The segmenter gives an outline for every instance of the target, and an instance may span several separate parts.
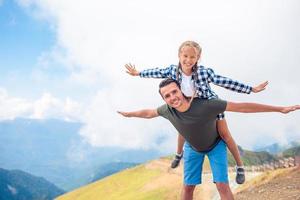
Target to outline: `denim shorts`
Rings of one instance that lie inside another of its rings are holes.
[[[185,142],[184,147],[184,152],[183,156],[184,160],[184,185],[194,185],[201,184],[202,180],[201,178],[202,174],[202,165],[206,154],[209,160],[211,169],[213,176],[213,183],[228,183],[228,169],[227,152],[227,148],[226,143],[221,139],[214,148],[208,152],[202,153],[203,152],[198,152],[193,149],[189,143]]]

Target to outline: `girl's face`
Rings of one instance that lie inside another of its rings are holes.
[[[179,54],[179,61],[181,65],[183,71],[190,72],[192,71],[192,68],[196,63],[199,59],[200,57],[199,53],[195,48],[188,46],[183,46]]]

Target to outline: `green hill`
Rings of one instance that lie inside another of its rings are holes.
[[[170,169],[169,165],[171,160],[168,158],[160,158],[162,159],[155,160],[120,172],[93,183],[85,186],[61,196],[56,199],[59,200],[89,200],[93,199],[122,200],[132,200],[136,199],[151,200],[180,199],[180,194],[182,183],[182,165],[176,169]],[[204,169],[205,172],[209,171],[209,164],[205,160]],[[209,190],[205,191],[199,187],[195,193],[203,192],[202,193],[209,192]]]
[[[93,183],[77,189],[61,196],[56,199],[59,200],[95,200],[99,199],[112,200],[164,200],[168,199],[173,200],[180,199],[183,174],[182,163],[177,169],[170,169],[170,163],[173,156],[168,156],[170,157],[161,158],[120,172],[112,175]],[[209,163],[207,158],[204,163],[202,179],[203,184],[197,187],[195,193],[195,197],[201,197],[201,199],[213,199],[216,193],[216,189],[211,177]],[[266,152],[254,152],[243,150],[243,159],[246,165],[259,164],[275,159],[275,157]],[[229,163],[235,164],[229,152]],[[234,180],[235,173],[230,175],[230,179]]]
[[[285,157],[292,157],[297,155],[298,157],[300,154],[300,145],[296,147],[293,147],[282,152],[282,156]]]
[[[265,163],[274,161],[279,159],[276,156],[269,153],[265,151],[257,152],[250,151],[248,150],[244,150],[240,147],[239,146],[240,154],[245,166],[258,165],[264,164]],[[236,164],[234,159],[230,152],[228,150],[228,162],[230,166],[235,166]]]

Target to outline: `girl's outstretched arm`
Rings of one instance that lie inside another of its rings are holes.
[[[268,85],[268,81],[266,81],[262,83],[254,87],[253,86],[251,91],[255,93],[261,92],[261,91],[265,90],[267,85]]]
[[[268,81],[266,81],[254,87],[252,87],[243,83],[237,81],[230,78],[215,74],[214,70],[210,68],[207,68],[206,71],[208,79],[208,81],[213,83],[214,84],[225,88],[239,93],[245,93],[249,94],[252,92],[257,93],[261,91],[265,90],[266,86],[268,85]]]
[[[128,70],[125,72],[132,76],[139,76],[140,72],[134,67],[136,66],[129,63],[127,64],[125,64],[125,68]]]
[[[177,67],[176,65],[172,65],[166,68],[156,68],[139,71],[135,68],[135,65],[128,63],[129,64],[125,64],[126,72],[127,73],[132,76],[139,76],[143,78],[171,78],[176,79],[176,73]]]

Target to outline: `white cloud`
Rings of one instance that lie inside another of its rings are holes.
[[[27,8],[38,18],[48,20],[57,34],[57,43],[54,55],[66,62],[65,66],[72,72],[70,80],[79,83],[90,84],[95,90],[95,95],[91,97],[91,102],[84,116],[86,126],[81,132],[94,146],[113,145],[131,147],[153,146],[164,123],[159,120],[151,121],[131,119],[122,119],[114,113],[120,106],[124,109],[136,109],[146,107],[155,107],[162,102],[157,94],[157,81],[128,77],[124,72],[123,65],[127,62],[134,62],[139,69],[165,66],[172,63],[177,63],[177,48],[182,41],[192,39],[200,42],[203,47],[202,63],[213,68],[219,73],[253,85],[265,80],[270,80],[270,85],[265,93],[248,96],[239,95],[219,89],[215,89],[221,98],[230,100],[257,101],[273,104],[294,104],[299,103],[300,92],[299,67],[300,41],[299,37],[300,29],[298,25],[299,13],[297,9],[300,3],[296,0],[286,1],[279,0],[269,1],[250,0],[241,2],[233,0],[229,1],[196,1],[192,0],[184,1],[139,1],[135,0],[127,1],[116,0],[110,1],[76,1],[46,0],[42,1],[32,0],[19,0],[20,4]],[[284,118],[271,114],[262,119],[258,115],[235,117],[228,117],[231,130],[238,143],[244,146],[251,146],[265,138],[272,138],[265,143],[287,139],[286,130],[292,129],[299,133],[300,129],[296,119],[300,119],[297,112]],[[55,107],[57,102],[49,97],[45,97],[44,101],[51,104]],[[175,145],[175,139],[166,133],[167,141],[171,140],[170,147]],[[46,113],[42,109],[48,110],[41,105],[40,111],[36,112],[38,116]]]
[[[20,116],[21,117],[29,114],[31,109],[32,109],[32,105],[27,100],[19,98],[12,97],[8,96],[6,89],[0,88],[0,120],[13,119],[18,116]]]
[[[154,96],[158,97],[158,93],[152,83],[148,83],[149,90],[142,90],[137,92],[134,90],[128,90],[127,87],[134,87],[133,82],[140,82],[136,80],[127,81],[125,86],[122,81],[117,83],[111,88],[98,91],[86,111],[84,118],[84,123],[86,124],[81,133],[93,146],[120,146],[128,148],[141,148],[145,149],[154,148],[161,149],[163,146],[165,150],[171,147],[167,143],[171,141],[174,143],[176,132],[172,132],[169,130],[173,130],[168,122],[162,119],[154,119],[150,120],[144,119],[127,119],[116,113],[119,110],[129,110],[138,109],[145,106],[149,108],[161,104],[160,99],[158,102]],[[158,142],[158,141],[162,136],[165,137],[165,141]],[[144,100],[141,103],[141,98]]]
[[[70,98],[66,98],[64,101],[53,96],[49,93],[45,93],[38,99],[34,101],[26,99],[9,96],[6,90],[0,87],[0,120],[14,119],[18,117],[32,118],[41,119],[51,118],[55,118],[72,121],[82,121],[81,117],[83,112],[82,105],[75,101]]]
[[[40,119],[51,118],[57,118],[66,120],[77,121],[81,121],[82,109],[80,104],[74,101],[69,98],[64,99],[66,100],[61,100],[52,96],[50,93],[44,93],[40,99],[36,100],[33,104],[34,109],[32,114],[31,117],[34,118]]]

